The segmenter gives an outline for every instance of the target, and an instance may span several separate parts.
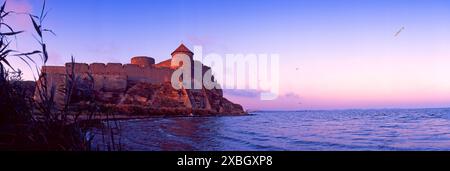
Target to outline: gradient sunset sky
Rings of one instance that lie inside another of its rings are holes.
[[[99,62],[113,62],[128,63],[131,56],[144,55],[154,57],[158,62],[169,58],[171,53],[180,43],[184,43],[191,48],[195,45],[202,45],[204,53],[214,52],[219,54],[234,53],[280,53],[281,73],[281,97],[274,101],[260,101],[258,91],[226,91],[227,97],[249,109],[292,110],[317,109],[450,107],[450,1],[446,0],[277,0],[97,0],[48,0],[47,5],[51,9],[46,25],[55,31],[57,36],[48,35],[47,40],[51,56],[48,65],[62,65],[74,55],[77,61],[86,63]],[[9,19],[17,28],[29,31],[19,37],[18,49],[25,51],[38,47],[32,36],[29,18],[25,16],[17,16]],[[9,0],[9,8],[21,12],[39,12],[42,0]],[[21,61],[14,61],[25,72],[29,71]],[[33,78],[29,72],[25,76],[26,80]],[[394,35],[403,28],[399,36]]]

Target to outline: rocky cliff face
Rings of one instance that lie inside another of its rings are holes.
[[[116,95],[108,96],[111,97],[118,97],[116,98],[105,98],[102,95],[98,96],[98,100],[102,102],[102,104],[107,104],[115,106],[115,111],[119,111],[123,113],[136,114],[165,115],[207,115],[226,114],[230,115],[245,114],[245,113],[241,105],[235,104],[224,98],[221,90],[208,90],[204,89],[200,90],[177,90],[173,89],[170,83],[154,84],[141,82],[131,86],[124,92],[108,92]]]
[[[105,112],[126,115],[153,116],[186,116],[225,115],[241,115],[246,114],[241,105],[235,104],[224,98],[222,90],[215,89],[211,90],[204,89],[198,90],[187,90],[189,89],[176,90],[172,87],[170,82],[162,83],[154,83],[142,82],[128,83],[126,87],[115,86],[111,85],[105,86],[108,88],[95,88],[96,84],[95,77],[90,81],[86,75],[77,81],[71,100],[74,109],[83,109],[89,104],[95,103],[100,112]],[[62,106],[64,97],[58,97],[56,102]],[[59,90],[68,85],[63,82],[57,85]],[[58,77],[66,77],[60,75]],[[110,78],[114,80],[116,78]]]
[[[148,115],[181,116],[185,115],[187,116],[194,115],[198,116],[211,115],[239,115],[246,114],[241,105],[235,104],[223,97],[222,90],[209,90],[205,89],[199,90],[185,90],[187,89],[177,90],[173,89],[170,83],[155,84],[142,82],[140,82],[133,85],[128,86],[124,91],[120,90],[102,90],[94,91],[95,101],[101,107],[103,111],[111,111],[118,114],[141,115]],[[88,93],[75,93],[73,99],[89,99],[80,96],[84,96]],[[81,104],[85,104],[85,100],[74,100],[75,103]],[[84,91],[79,89],[77,92]]]

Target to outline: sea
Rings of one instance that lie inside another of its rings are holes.
[[[111,146],[105,147],[106,141],[114,138],[114,144],[120,144],[120,150],[127,151],[445,151],[450,150],[450,109],[384,109],[382,110],[344,110],[288,111],[265,111],[253,112],[247,116],[197,117],[164,117],[106,122],[103,124],[115,125],[118,129],[114,129],[113,134],[106,135],[104,129],[93,130],[93,148],[99,150],[111,150]]]

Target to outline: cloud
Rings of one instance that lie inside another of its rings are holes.
[[[49,55],[49,59],[47,63],[49,65],[58,65],[63,64],[68,61],[64,61],[64,59],[62,55],[58,52],[54,50],[50,50]]]
[[[15,29],[18,30],[26,30],[30,28],[31,28],[31,24],[29,16],[25,14],[32,13],[32,7],[31,3],[27,0],[8,0],[6,6],[6,11],[12,11],[18,14],[11,14],[4,20],[11,26]]]
[[[301,99],[301,98],[298,94],[291,92],[289,92],[281,96],[283,97],[293,99]]]
[[[224,90],[224,95],[232,101],[242,105],[247,109],[254,110],[281,110],[279,109],[288,110],[286,109],[293,110],[298,110],[307,107],[309,101],[304,101],[306,100],[295,92],[287,92],[279,96],[276,100],[266,101],[262,101],[260,98],[260,93],[263,91],[257,90]]]
[[[211,38],[207,36],[200,36],[192,35],[188,35],[187,37],[188,41],[194,45],[199,45],[203,46],[210,45],[214,43],[212,38]]]
[[[245,90],[229,89],[224,89],[224,94],[226,94],[232,96],[240,97],[251,98],[259,98],[261,93],[261,91],[257,90]]]
[[[264,91],[258,90],[251,90],[245,89],[247,90],[229,89],[223,89],[224,93],[231,96],[241,97],[250,98],[260,98],[261,93],[265,92]],[[280,99],[296,99],[300,100],[302,98],[296,93],[292,92],[288,92],[284,94],[282,94],[277,98]]]
[[[100,55],[110,55],[117,54],[121,49],[121,48],[118,44],[114,43],[107,43],[103,44],[91,45],[86,46],[86,48],[87,52]]]

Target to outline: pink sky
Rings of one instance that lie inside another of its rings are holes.
[[[201,44],[205,52],[212,52],[221,54],[234,53],[280,53],[281,70],[280,85],[281,98],[274,101],[260,101],[258,96],[253,96],[246,93],[227,93],[227,97],[249,109],[274,109],[297,110],[306,109],[383,108],[450,107],[450,18],[449,1],[414,1],[410,2],[377,0],[364,3],[332,1],[276,1],[262,0],[255,5],[252,1],[218,1],[210,2],[199,0],[192,3],[176,0],[168,1],[157,1],[135,0],[133,4],[111,1],[72,0],[48,0],[48,5],[51,10],[46,25],[57,33],[57,36],[47,36],[50,56],[49,65],[64,65],[73,54],[77,61],[89,63],[98,62],[113,62],[128,63],[131,56],[142,55],[153,56],[158,62],[167,59],[172,51],[182,42],[191,47]],[[26,33],[19,37],[18,50],[29,51],[38,45],[32,37],[31,25],[27,16],[17,16],[9,19],[19,29],[26,29]],[[28,12],[40,9],[41,0],[8,0],[8,8],[21,12]],[[24,71],[28,71],[25,64],[18,60],[13,62]],[[33,79],[32,73],[27,72],[24,79]],[[404,30],[397,36],[393,36],[403,26]],[[126,36],[116,36],[123,32]]]

